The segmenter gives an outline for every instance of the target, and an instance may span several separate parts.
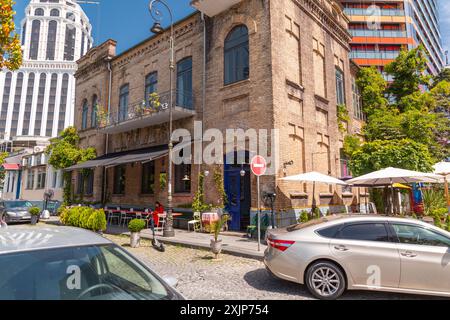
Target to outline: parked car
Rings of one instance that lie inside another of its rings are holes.
[[[163,280],[135,257],[117,245],[97,234],[86,230],[68,227],[44,226],[39,226],[32,228],[28,226],[10,226],[6,228],[0,228],[0,300],[176,300],[184,298],[173,287],[173,280]]]
[[[29,213],[29,209],[34,206],[31,202],[27,201],[15,200],[17,201],[0,201],[0,220],[4,221],[8,224],[16,222],[31,222],[31,214]]]
[[[268,243],[264,261],[269,271],[276,277],[306,285],[313,296],[322,299],[335,299],[341,296],[345,290],[372,290],[416,294],[444,296],[450,297],[450,233],[429,224],[417,220],[376,216],[357,216],[340,215],[332,217],[327,217],[281,229],[269,230],[267,239]]]

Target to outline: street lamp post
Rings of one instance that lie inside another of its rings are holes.
[[[175,232],[173,228],[173,210],[172,187],[172,172],[173,144],[172,139],[173,123],[173,96],[174,92],[173,87],[173,76],[175,68],[174,61],[174,39],[173,16],[172,12],[168,4],[162,0],[152,0],[149,4],[149,10],[152,17],[155,22],[151,30],[154,34],[160,34],[164,32],[164,30],[161,25],[162,14],[154,4],[161,4],[168,10],[170,17],[170,61],[169,66],[170,72],[169,81],[170,85],[169,118],[169,138],[168,149],[169,153],[168,168],[168,187],[167,210],[167,214],[166,221],[163,232],[164,237],[175,237]]]

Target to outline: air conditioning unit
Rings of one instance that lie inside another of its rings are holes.
[[[43,152],[45,151],[45,147],[41,146],[35,146],[33,150],[34,153],[38,153]]]

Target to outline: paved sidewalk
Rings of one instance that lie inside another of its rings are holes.
[[[223,242],[223,248],[221,252],[259,260],[262,260],[266,246],[261,244],[261,249],[258,253],[258,248],[257,241],[249,239],[243,234],[235,233],[229,235],[225,232],[219,235]],[[162,238],[162,232],[156,232],[156,235],[159,241],[165,243],[175,245],[179,245],[194,248],[210,249],[210,240],[213,236],[207,233],[189,232],[185,230],[175,229],[175,238]],[[129,235],[128,230],[122,227],[114,226],[108,226],[106,233],[116,235],[120,234]],[[146,229],[141,232],[141,236],[145,239],[152,239],[153,237],[150,229]]]

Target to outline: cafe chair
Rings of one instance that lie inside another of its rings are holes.
[[[159,214],[158,217],[158,224],[155,228],[155,231],[162,231],[164,228],[165,227],[167,214],[165,213],[163,214]]]
[[[190,231],[190,226],[192,226],[194,232],[198,232],[201,231],[201,218],[200,213],[196,212],[195,212],[193,216],[193,220],[188,221],[188,231]]]

